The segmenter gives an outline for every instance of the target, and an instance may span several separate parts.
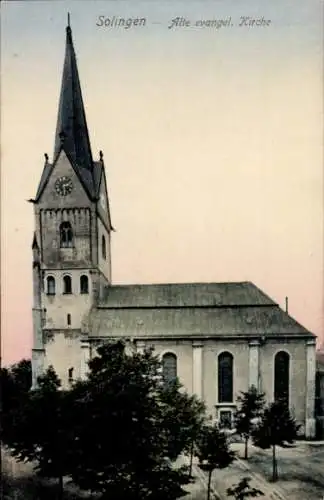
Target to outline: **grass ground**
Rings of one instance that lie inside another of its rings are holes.
[[[297,442],[295,446],[286,448],[278,447],[277,451],[279,480],[275,483],[275,487],[279,489],[285,497],[290,500],[322,500],[324,496],[324,444],[315,445],[310,442]],[[272,469],[272,454],[271,450],[263,450],[250,446],[250,456],[248,464],[252,471],[263,476],[266,480],[271,481]],[[234,445],[241,456],[243,456],[243,449],[242,445]]]

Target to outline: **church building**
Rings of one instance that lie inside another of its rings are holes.
[[[315,336],[295,320],[266,294],[250,282],[113,285],[111,277],[111,237],[113,229],[110,213],[103,153],[99,152],[97,160],[92,154],[71,29],[69,24],[66,29],[66,46],[55,136],[54,153],[51,162],[46,154],[44,167],[35,197],[31,201],[34,207],[35,229],[32,246],[33,256],[33,339],[32,362],[34,387],[38,376],[50,365],[54,367],[64,387],[68,388],[72,381],[86,376],[88,360],[95,355],[97,346],[110,339],[125,338],[138,351],[152,346],[161,359],[165,378],[177,376],[188,392],[196,394],[205,401],[209,414],[225,426],[231,426],[236,398],[240,391],[246,391],[252,385],[264,392],[268,402],[280,397],[286,398],[292,413],[308,438],[315,435],[314,407],[315,401]]]

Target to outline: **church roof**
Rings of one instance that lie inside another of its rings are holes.
[[[106,289],[106,295],[97,308],[90,313],[87,328],[92,338],[128,336],[136,338],[180,338],[229,337],[296,336],[314,337],[311,333],[286,313],[271,299],[252,283],[244,282],[240,283],[208,283],[112,286]]]
[[[73,44],[71,27],[68,25],[66,29],[66,43],[60,96],[59,101],[54,150],[53,162],[49,164],[47,156],[35,200],[38,201],[49,179],[61,151],[64,150],[71,164],[90,198],[94,199],[98,198],[100,182],[104,168],[102,160],[93,162],[85,111],[82,95],[76,57]]]
[[[101,301],[100,306],[117,308],[136,307],[182,307],[205,306],[232,306],[273,305],[275,304],[272,300],[253,284],[249,282],[227,282],[225,283],[193,283],[149,284],[117,285],[106,287],[102,302]]]

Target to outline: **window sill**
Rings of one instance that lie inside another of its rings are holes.
[[[219,408],[226,407],[235,407],[237,406],[235,402],[219,402],[215,404],[215,407]]]
[[[46,295],[49,296],[55,296],[56,294],[57,293],[52,293],[46,292]]]
[[[72,292],[63,292],[63,295],[72,295]]]

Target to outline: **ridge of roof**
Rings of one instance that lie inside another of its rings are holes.
[[[274,301],[265,294],[251,282],[224,282],[220,283],[204,282],[194,283],[175,283],[110,285],[105,287],[103,295],[98,303],[98,307],[103,308],[142,308],[146,307],[150,308],[175,307],[205,307],[210,306],[217,307],[234,306],[277,305]]]

